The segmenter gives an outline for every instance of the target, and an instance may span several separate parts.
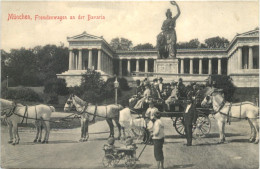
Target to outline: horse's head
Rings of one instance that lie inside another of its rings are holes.
[[[212,105],[214,110],[217,111],[219,110],[221,106],[225,103],[225,100],[223,95],[222,90],[214,90],[208,94],[203,100],[201,104],[202,107],[207,107]]]
[[[66,102],[64,106],[64,111],[70,111],[74,105],[74,104],[73,101],[74,103],[73,99],[74,95],[72,94],[71,94]]]
[[[201,106],[204,107],[208,107],[212,105],[212,96],[211,95],[207,95],[203,100],[201,103]]]
[[[5,115],[7,112],[11,111],[11,109],[13,109],[16,104],[14,103],[16,102],[6,100],[4,99],[0,99],[1,111],[1,116]]]

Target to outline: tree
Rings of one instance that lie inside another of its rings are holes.
[[[146,44],[139,44],[132,48],[135,50],[140,50],[151,49],[155,49],[155,48],[152,44],[148,43],[144,43]]]
[[[200,43],[198,39],[193,39],[188,42],[183,42],[177,43],[177,48],[180,49],[186,49],[199,48],[201,43]]]
[[[78,96],[84,100],[90,103],[99,103],[104,100],[105,94],[103,91],[104,90],[103,88],[105,83],[101,77],[101,75],[100,73],[95,71],[96,70],[87,69],[87,71],[83,76],[81,81],[81,85],[79,86],[74,87],[70,89],[70,93],[72,93]]]
[[[207,48],[226,48],[228,46],[229,42],[227,39],[222,37],[221,39],[218,35],[217,37],[215,37],[209,38],[205,40],[205,45],[206,43]]]
[[[129,39],[123,38],[123,37],[119,39],[118,37],[113,39],[112,39],[110,43],[110,46],[115,50],[128,50],[132,49],[133,43],[132,45],[132,41],[128,40]]]

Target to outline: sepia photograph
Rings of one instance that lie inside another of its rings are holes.
[[[112,168],[119,169],[128,168],[147,169],[259,169],[259,0],[250,0],[156,1],[51,1],[22,1],[1,0],[0,4],[1,16],[0,36],[1,62],[1,90],[0,94],[1,130],[0,168],[43,169],[69,168],[94,169]]]

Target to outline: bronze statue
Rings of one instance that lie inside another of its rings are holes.
[[[176,16],[172,17],[172,13],[170,9],[167,10],[166,15],[167,19],[164,21],[161,29],[162,31],[157,37],[157,42],[158,52],[159,58],[176,58],[176,52],[177,54],[176,46],[177,38],[175,29],[176,23],[176,21],[180,14],[181,13],[178,5],[175,1],[171,1],[170,3],[175,6],[177,7],[177,12]]]

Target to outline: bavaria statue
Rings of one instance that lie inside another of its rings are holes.
[[[174,1],[169,2],[177,8],[177,14],[173,17],[172,18],[172,13],[170,9],[167,10],[166,15],[167,18],[166,19],[163,23],[162,28],[161,27],[162,32],[157,36],[157,40],[158,54],[159,59],[168,58],[176,58],[176,52],[177,54],[176,46],[177,38],[175,29],[176,23],[176,21],[180,14],[180,10],[178,4]]]

